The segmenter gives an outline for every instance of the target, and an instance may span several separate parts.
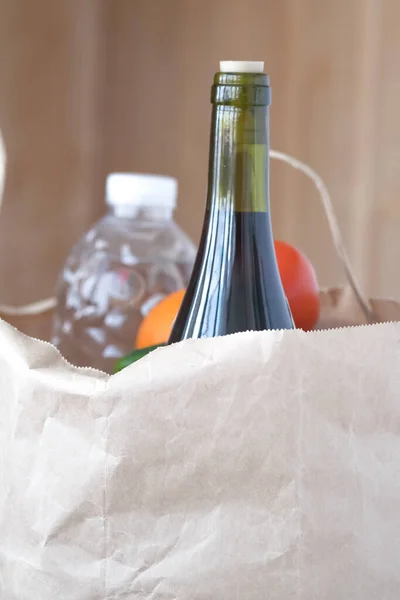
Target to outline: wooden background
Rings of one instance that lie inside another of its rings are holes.
[[[399,261],[400,203],[400,114],[400,37],[398,33],[400,2],[393,0],[194,0],[0,0],[0,127],[7,147],[8,165],[4,203],[0,219],[0,302],[25,303],[52,294],[56,276],[72,243],[103,213],[103,186],[106,173],[112,170],[131,170],[172,174],[180,180],[180,196],[177,220],[197,242],[202,220],[206,181],[210,109],[209,88],[220,59],[265,60],[273,91],[272,122],[272,146],[307,162],[320,173],[330,189],[349,253],[364,290],[375,296],[400,297]],[[324,215],[312,183],[290,168],[274,161],[271,166],[273,223],[276,236],[299,245],[313,260],[322,286],[340,284],[344,277],[334,253]]]

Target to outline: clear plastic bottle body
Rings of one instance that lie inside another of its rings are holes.
[[[132,212],[132,207],[117,206],[110,209],[109,213],[94,226],[72,250],[60,275],[56,290],[57,308],[54,319],[53,342],[68,361],[80,366],[90,366],[111,373],[117,359],[134,350],[137,331],[144,316],[163,296],[187,286],[192,269],[196,251],[194,245],[172,219],[172,210],[161,207],[138,208]]]

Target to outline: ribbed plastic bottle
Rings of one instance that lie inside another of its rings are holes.
[[[73,248],[61,272],[56,288],[57,302],[53,330],[53,341],[67,360],[79,366],[90,366],[111,373],[117,359],[135,349],[136,334],[141,321],[152,307],[166,295],[187,286],[197,251],[192,242],[178,226],[173,219],[177,198],[177,181],[170,177],[130,173],[113,173],[108,176],[106,184],[106,200],[108,212]]]

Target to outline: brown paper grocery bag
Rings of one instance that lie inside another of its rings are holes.
[[[331,288],[320,292],[321,308],[321,312],[319,322],[316,329],[326,329],[370,324],[375,323],[393,322],[400,321],[400,304],[394,300],[384,299],[368,299],[368,303],[371,309],[372,317],[368,318],[354,294],[350,286],[344,287]]]
[[[160,349],[115,376],[69,366],[51,345],[26,337],[0,320],[0,599],[14,600],[398,600],[400,587],[400,322],[305,333],[301,331],[245,333],[218,339],[191,341]],[[398,319],[398,304],[364,299],[334,229],[335,246],[348,274],[349,288],[322,292],[321,328]],[[15,319],[27,310],[8,310]]]
[[[301,331],[245,333],[218,339],[189,341],[159,350],[112,377],[94,371],[69,367],[51,345],[25,337],[0,321],[0,597],[9,600],[229,600],[234,598],[250,600],[398,600],[400,587],[400,323],[305,333]]]

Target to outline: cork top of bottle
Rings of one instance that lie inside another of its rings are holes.
[[[225,73],[264,73],[264,61],[220,61],[220,72]]]

